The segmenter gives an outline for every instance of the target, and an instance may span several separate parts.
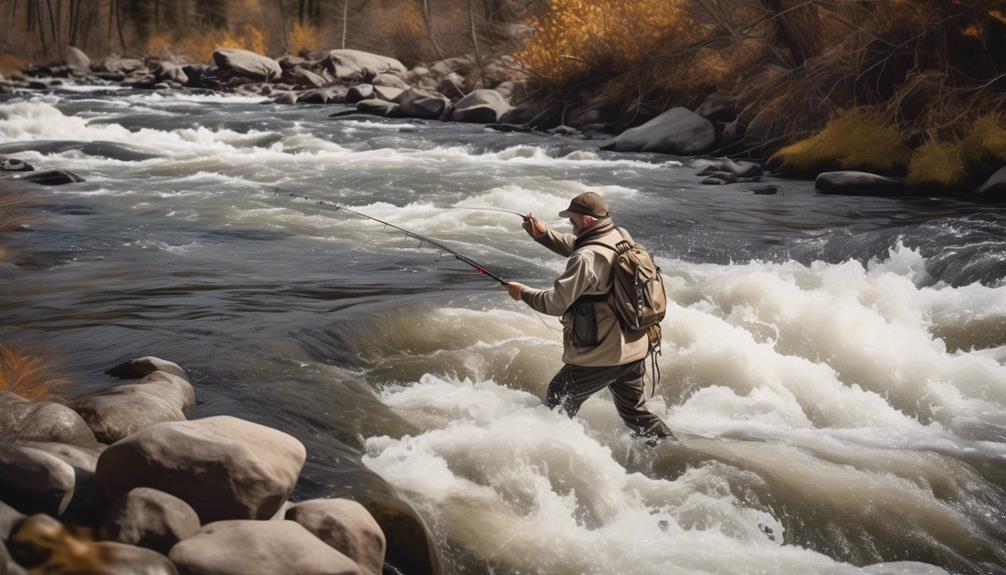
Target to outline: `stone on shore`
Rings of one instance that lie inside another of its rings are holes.
[[[108,500],[116,500],[135,487],[151,487],[178,497],[190,505],[204,522],[232,519],[268,519],[277,511],[292,491],[306,457],[305,447],[295,438],[277,430],[229,416],[218,416],[196,420],[154,424],[108,447],[99,458],[96,473],[97,483]]]
[[[176,363],[153,356],[143,356],[119,364],[105,371],[105,374],[122,379],[138,379],[146,376],[156,371],[161,371],[187,379],[187,375],[184,369]]]
[[[346,97],[346,103],[356,103],[365,100],[374,98],[374,87],[370,84],[358,84],[353,86],[352,86],[347,90]]]
[[[88,74],[91,70],[91,59],[81,50],[73,46],[69,46],[67,49],[66,64],[69,69],[75,73],[82,74]]]
[[[297,103],[320,104],[325,104],[342,103],[346,101],[346,94],[341,88],[335,87],[330,88],[326,88],[311,90],[300,95],[296,100]]]
[[[454,103],[465,96],[464,85],[464,78],[456,73],[452,72],[443,78],[437,86],[437,91],[448,98]]]
[[[269,81],[281,78],[283,71],[279,64],[273,59],[247,50],[235,49],[216,49],[213,54],[214,63],[219,68],[237,75],[257,80]]]
[[[328,79],[318,74],[300,66],[296,66],[287,71],[287,76],[291,79],[293,83],[299,86],[309,88],[322,88],[326,86],[330,83]]]
[[[715,129],[711,122],[686,108],[676,107],[663,113],[640,126],[625,130],[601,149],[628,152],[649,152],[682,155],[695,155],[704,153],[711,149],[715,142]]]
[[[364,113],[382,116],[390,116],[394,114],[399,105],[385,100],[374,98],[358,101],[356,105],[358,111]]]
[[[113,443],[155,423],[186,420],[184,411],[192,407],[196,398],[191,384],[184,378],[166,372],[156,371],[136,383],[118,386],[75,399],[72,406],[83,418],[98,440],[105,443]]]
[[[168,556],[185,575],[317,575],[356,575],[361,573],[359,566],[352,560],[320,540],[296,522],[287,520],[267,521],[236,520],[219,522],[206,525],[195,534],[174,546]]]
[[[116,541],[149,549],[162,553],[167,554],[174,545],[197,532],[201,526],[197,513],[187,503],[176,497],[158,490],[141,487],[132,490],[115,502],[106,515],[104,526],[108,537]]]
[[[11,535],[28,516],[18,511],[0,499],[0,541],[5,541],[9,539]]]
[[[47,401],[31,402],[11,392],[0,390],[0,441],[20,441],[59,442],[86,447],[95,446],[97,443],[93,434],[81,416],[66,406]]]
[[[903,195],[905,191],[905,184],[903,179],[883,176],[866,172],[852,171],[836,171],[820,173],[815,180],[815,188],[824,193],[846,195],[893,196]]]
[[[356,562],[360,567],[362,572],[371,575],[380,575],[383,568],[386,545],[384,533],[373,517],[360,503],[347,499],[315,499],[294,504],[286,511],[285,518],[298,523],[322,541]]]
[[[46,170],[48,171],[36,172],[20,177],[19,179],[41,185],[52,186],[83,182],[86,180],[71,172],[64,170]]]
[[[99,524],[104,509],[104,505],[96,484],[94,473],[100,451],[96,449],[86,448],[55,442],[26,442],[18,445],[44,452],[61,460],[72,468],[74,473],[74,483],[71,498],[65,510],[59,514],[62,519],[68,519],[90,525]]]
[[[372,81],[373,86],[383,86],[401,89],[402,90],[408,90],[411,86],[400,77],[397,75],[389,73],[380,73]]]
[[[974,194],[988,200],[1001,200],[1006,199],[1006,165],[991,175],[981,186],[974,190]]]
[[[762,171],[760,165],[756,163],[747,161],[735,161],[729,158],[716,158],[712,159],[698,159],[689,163],[690,167],[697,168],[700,170],[696,175],[708,175],[717,172],[723,172],[730,173],[739,178],[752,177],[760,176]]]
[[[511,107],[499,92],[489,89],[478,89],[466,95],[457,102],[451,115],[451,120],[458,122],[487,123],[498,123],[500,119]]]
[[[413,89],[403,92],[396,100],[398,107],[395,111],[395,116],[427,119],[438,119],[444,116],[451,105],[450,101],[445,97],[440,95]]]
[[[39,449],[16,444],[0,444],[0,499],[20,512],[28,514],[45,513],[52,515],[60,515],[67,509],[74,494],[75,480],[75,472],[73,467],[57,457]]]
[[[396,59],[358,50],[346,49],[338,49],[329,51],[322,61],[322,65],[336,78],[346,80],[357,80],[375,76],[385,73],[405,74],[407,70],[403,64]]]
[[[169,81],[184,85],[189,82],[189,78],[182,66],[169,61],[161,61],[154,70],[154,74],[155,82],[165,82]]]
[[[390,102],[397,102],[397,98],[403,94],[405,91],[399,88],[377,85],[373,85],[373,97]]]

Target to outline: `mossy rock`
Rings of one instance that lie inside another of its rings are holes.
[[[904,143],[900,132],[887,124],[879,113],[861,109],[852,109],[831,120],[822,131],[815,135],[781,149],[771,156],[766,165],[770,170],[784,176],[809,178],[826,171],[850,170],[897,176],[905,173],[912,152]]]

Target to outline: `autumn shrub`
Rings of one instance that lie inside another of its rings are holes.
[[[994,171],[1006,165],[1006,117],[1000,114],[989,114],[980,117],[974,122],[973,126],[961,143],[961,152],[969,171],[977,178],[985,178]]]
[[[293,54],[299,54],[303,52],[308,52],[320,48],[322,35],[318,27],[307,24],[294,23],[291,29],[289,40],[289,46],[288,51]]]
[[[30,400],[37,400],[49,397],[67,385],[67,380],[53,377],[49,374],[52,367],[52,359],[41,355],[34,355],[4,344],[0,344],[0,390],[8,391]]]
[[[269,53],[270,37],[269,33],[265,28],[257,26],[243,26],[237,30],[219,29],[184,35],[156,34],[149,38],[146,45],[146,53],[160,57],[181,56],[192,62],[208,63],[212,61],[212,53],[219,48],[243,49],[262,54]]]
[[[906,183],[911,189],[930,191],[960,190],[964,188],[968,178],[961,152],[961,146],[948,143],[930,142],[921,146],[913,152],[909,165]]]
[[[21,71],[27,62],[23,59],[12,54],[4,53],[0,53],[0,74],[8,75]]]
[[[812,177],[822,172],[838,169],[864,171],[892,175],[904,174],[912,152],[903,142],[903,135],[895,128],[889,125],[883,115],[873,110],[854,108],[843,113],[832,120],[818,133],[781,149],[771,156],[767,164],[769,168],[781,174],[802,177]]]

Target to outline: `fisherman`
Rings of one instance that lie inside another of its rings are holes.
[[[605,387],[609,388],[619,414],[629,428],[652,443],[662,439],[676,439],[664,422],[646,408],[644,389],[645,361],[650,349],[647,333],[629,334],[623,331],[613,309],[607,302],[612,289],[612,267],[618,242],[631,240],[627,233],[615,226],[606,203],[595,192],[586,192],[575,197],[559,216],[568,219],[573,229],[573,234],[556,233],[530,214],[524,217],[523,228],[531,238],[559,255],[568,258],[565,271],[555,280],[552,289],[535,289],[512,281],[504,286],[512,298],[521,300],[539,313],[561,317],[563,326],[563,366],[550,382],[546,394],[546,404],[550,409],[558,407],[572,418],[588,398]]]

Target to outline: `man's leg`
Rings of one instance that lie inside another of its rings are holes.
[[[674,437],[672,432],[662,420],[647,409],[645,405],[645,358],[636,362],[622,366],[624,370],[610,386],[610,391],[619,414],[627,426],[640,435],[650,437]]]
[[[565,364],[550,382],[546,394],[546,404],[550,409],[560,406],[562,411],[570,417],[575,416],[584,402],[592,395],[605,387],[619,375],[623,366],[607,367],[584,367]]]

